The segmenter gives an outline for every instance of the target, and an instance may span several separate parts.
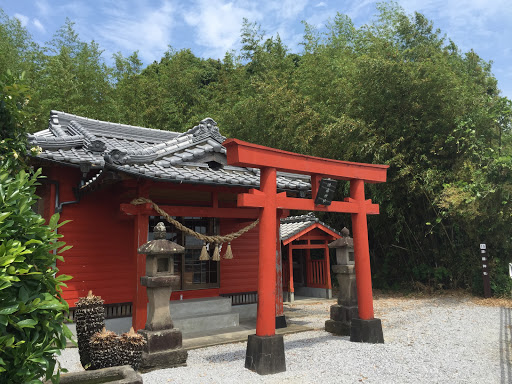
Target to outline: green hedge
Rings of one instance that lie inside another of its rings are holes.
[[[44,378],[58,383],[60,372],[56,367],[56,357],[66,345],[66,337],[71,337],[71,333],[64,323],[64,318],[68,310],[68,306],[61,296],[64,281],[69,280],[71,276],[57,275],[56,260],[63,260],[61,253],[70,247],[61,241],[56,229],[65,223],[58,224],[59,216],[54,214],[47,226],[42,217],[36,213],[31,208],[38,198],[35,193],[41,171],[32,171],[22,162],[26,149],[23,134],[21,104],[17,99],[24,98],[22,87],[17,86],[15,81],[8,85],[0,79],[0,131],[10,135],[2,135],[0,142],[0,383],[37,383]]]

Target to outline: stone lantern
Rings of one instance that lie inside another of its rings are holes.
[[[353,246],[353,240],[349,235],[349,231],[346,227],[341,232],[343,236],[328,245],[331,248],[335,248],[337,265],[333,265],[333,270],[336,275],[339,285],[338,303],[330,308],[330,319],[325,322],[325,331],[339,335],[350,336],[351,332],[351,322],[352,318],[358,318],[357,292]]]
[[[141,276],[141,285],[146,286],[149,304],[145,329],[137,331],[147,340],[146,348],[143,353],[140,367],[142,371],[180,366],[186,365],[187,353],[182,346],[182,334],[180,330],[173,327],[169,306],[170,297],[172,290],[171,286],[179,279],[179,275],[174,274],[174,254],[184,253],[184,247],[166,239],[166,230],[163,222],[159,222],[154,228],[154,240],[147,242],[138,248],[138,253],[146,255],[146,276]]]

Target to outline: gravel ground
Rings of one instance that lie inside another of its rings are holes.
[[[333,336],[322,330],[325,320],[329,318],[329,308],[335,301],[299,303],[289,306],[285,305],[288,321],[313,327],[318,330],[284,336],[287,372],[262,377],[244,368],[246,343],[223,345],[189,351],[187,367],[161,370],[143,374],[144,383],[295,383],[512,383],[511,347],[512,309],[507,307],[477,305],[471,298],[464,296],[440,296],[424,298],[376,298],[375,303],[375,316],[382,320],[385,344],[351,343],[348,337]],[[66,350],[60,358],[61,364],[71,370],[79,369],[77,348]]]

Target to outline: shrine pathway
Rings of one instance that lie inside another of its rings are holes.
[[[246,342],[241,342],[189,350],[188,367],[160,370],[142,374],[145,383],[329,383],[512,383],[512,308],[509,301],[497,306],[490,306],[483,300],[476,300],[466,295],[444,295],[414,298],[377,296],[375,300],[375,316],[382,319],[385,343],[376,345],[350,342],[348,337],[337,337],[323,331],[323,324],[329,316],[329,308],[335,300],[298,300],[292,305],[284,303],[288,325],[314,329],[314,330],[284,335],[287,371],[276,375],[260,376],[244,368]],[[66,365],[77,359],[77,349],[66,349],[60,359]]]

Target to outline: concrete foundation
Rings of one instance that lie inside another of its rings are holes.
[[[218,297],[209,297],[211,298],[190,299],[170,302],[170,309],[175,327],[179,329],[184,333],[199,332],[225,328],[234,327],[239,326],[239,312],[233,310],[230,298]]]
[[[330,289],[321,288],[305,287],[296,287],[294,293],[292,293],[293,296],[314,297],[318,298],[331,299],[332,297],[332,290]]]
[[[249,335],[248,337],[245,367],[246,368],[262,375],[272,374],[286,371],[286,367],[284,349],[284,341],[282,335],[265,336]]]
[[[257,305],[255,302],[254,304],[250,304],[236,305],[231,307],[231,312],[240,314],[239,315],[239,319],[240,321],[252,319],[256,319],[257,315]]]
[[[231,306],[231,298],[217,297],[192,299],[177,301],[172,300],[169,304],[175,330],[178,329],[183,333],[200,332],[231,327],[238,326],[240,320],[244,320],[255,319],[257,315],[257,304],[250,304]],[[129,331],[132,324],[132,316],[105,320],[105,325],[107,329],[119,334],[121,334]],[[68,323],[68,327],[73,334],[73,339],[76,340],[76,323]]]

